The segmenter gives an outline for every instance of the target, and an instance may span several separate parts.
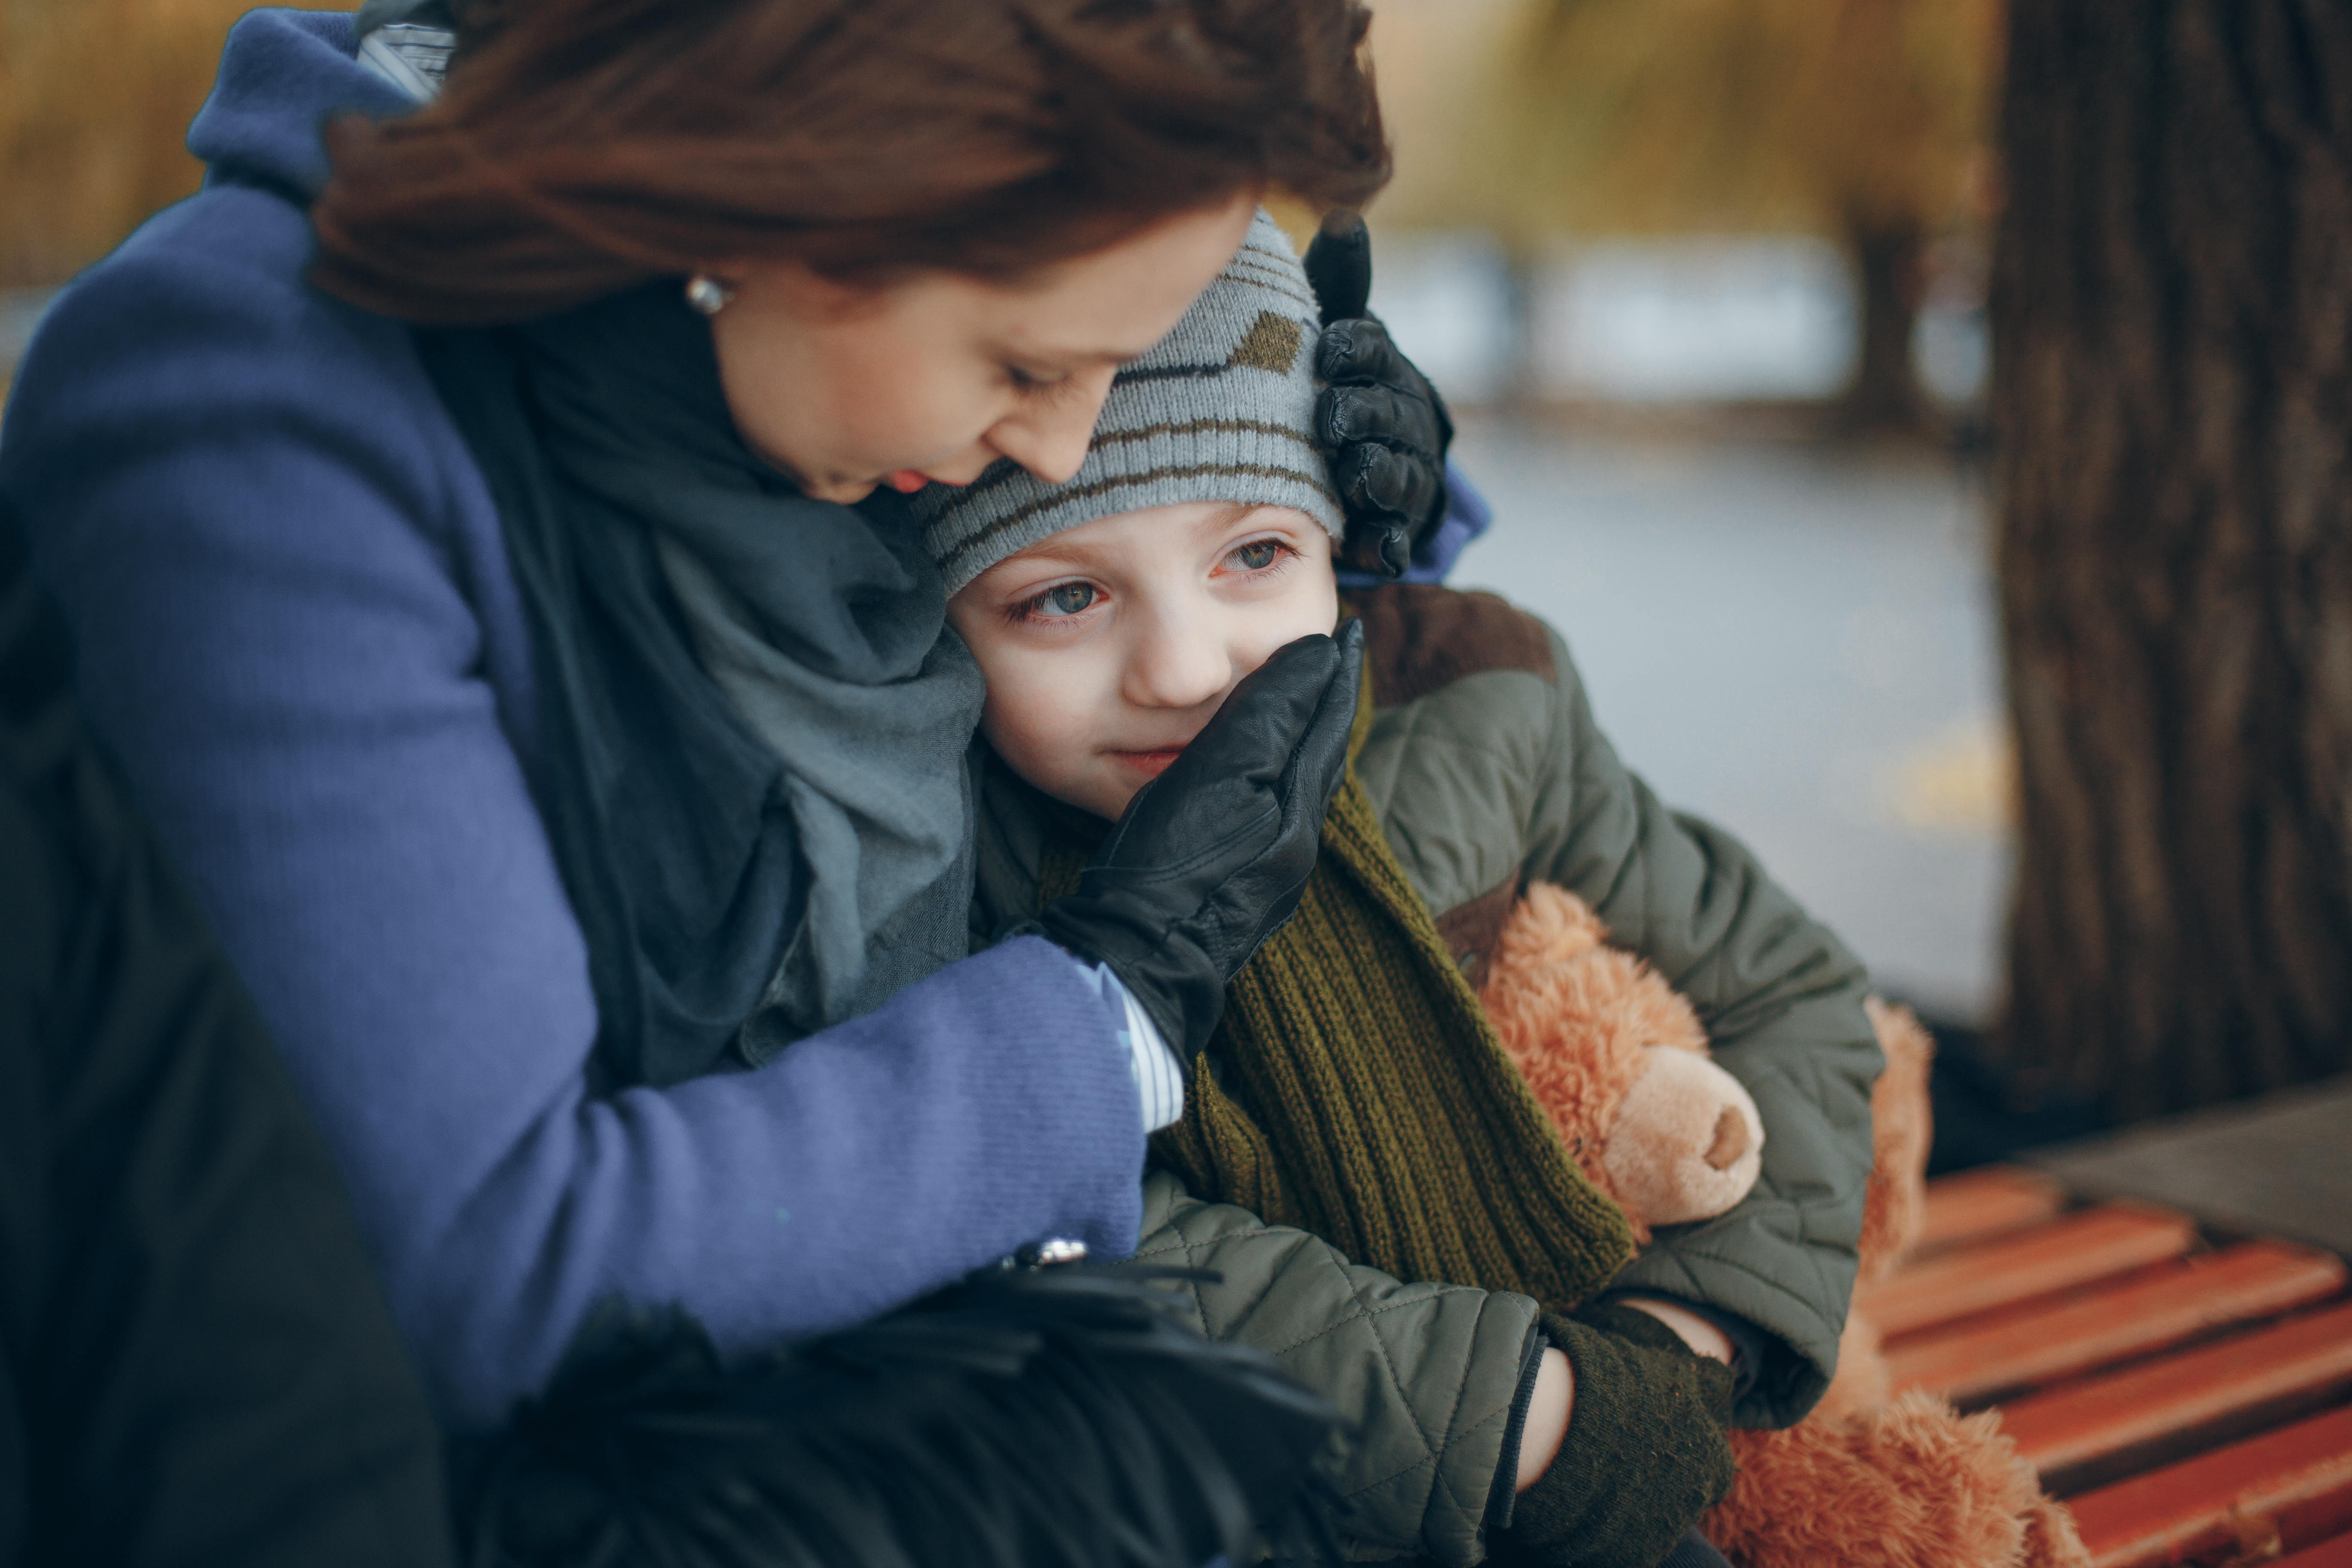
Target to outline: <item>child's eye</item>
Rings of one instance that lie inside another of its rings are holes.
[[[1098,598],[1097,590],[1091,584],[1081,581],[1057,584],[1042,592],[1016,607],[1021,618],[1056,618],[1076,616],[1091,607]]]
[[[1228,563],[1244,571],[1255,572],[1263,571],[1277,563],[1289,551],[1281,541],[1270,538],[1251,542],[1236,547],[1226,557]]]

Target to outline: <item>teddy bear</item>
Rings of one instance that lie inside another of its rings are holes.
[[[1758,1180],[1764,1131],[1752,1100],[1733,1077],[1708,1059],[1706,1037],[1691,1005],[1643,962],[1613,945],[1593,910],[1567,890],[1538,882],[1527,888],[1492,949],[1479,994],[1503,1044],[1588,1178],[1618,1200],[1643,1242],[1653,1226],[1700,1220],[1728,1210]],[[1992,1410],[1963,1417],[1943,1398],[1917,1390],[1893,1396],[1877,1331],[1857,1311],[1848,1317],[1834,1378],[1812,1414],[1785,1431],[1734,1429],[1728,1435],[1739,1469],[1731,1492],[1701,1521],[1702,1533],[1738,1568],[2087,1568],[2089,1561],[2064,1507],[2043,1494],[2033,1468],[2017,1456]],[[1874,1146],[1860,1249],[1860,1283],[1885,1279],[1916,1243],[1924,1221],[1924,1172],[1931,1133],[1927,1084],[1933,1041],[1909,1013],[1872,998],[1868,1011],[1888,1064],[1873,1089]]]

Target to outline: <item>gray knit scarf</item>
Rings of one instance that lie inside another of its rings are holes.
[[[659,559],[704,668],[741,718],[782,761],[782,787],[812,875],[805,917],[797,926],[745,1038],[747,1056],[761,1060],[785,1042],[865,1012],[968,951],[972,858],[967,751],[982,700],[982,677],[960,636],[944,626],[911,677],[874,681],[843,679],[789,656],[768,637],[760,613],[676,532],[656,533]]]
[[[599,1014],[598,1086],[666,1085],[729,1065],[756,1065],[794,1039],[862,1012],[968,951],[971,820],[965,754],[982,707],[982,678],[944,620],[945,592],[901,498],[885,490],[856,509],[811,500],[742,446],[725,404],[709,331],[673,280],[516,329],[419,333],[426,366],[489,483],[532,629],[539,701],[533,786],[587,947]]]

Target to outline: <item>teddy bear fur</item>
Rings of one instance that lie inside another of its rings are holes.
[[[1526,889],[1494,946],[1480,999],[1525,1081],[1593,1183],[1625,1209],[1638,1242],[1648,1242],[1651,1224],[1703,1218],[1727,1211],[1750,1189],[1760,1169],[1761,1122],[1744,1087],[1710,1064],[1706,1037],[1689,1004],[1632,955],[1608,945],[1606,927],[1580,900],[1557,887],[1538,882]],[[1688,1064],[1657,1058],[1664,1051],[1686,1053]],[[1690,1096],[1696,1103],[1678,1108],[1669,1096]]]
[[[1729,1436],[1739,1470],[1731,1491],[1701,1522],[1702,1532],[1738,1568],[2088,1568],[2089,1560],[2064,1507],[2043,1494],[2032,1467],[2019,1458],[1992,1410],[1963,1417],[1946,1399],[1917,1390],[1893,1396],[1878,1332],[1862,1312],[1849,1314],[1835,1375],[1815,1411],[1786,1431],[1734,1429]],[[1690,1005],[1645,964],[1607,943],[1605,929],[1587,906],[1562,889],[1539,884],[1528,888],[1493,948],[1481,996],[1505,1045],[1590,1179],[1624,1202],[1608,1171],[1608,1136],[1654,1046],[1706,1053],[1705,1035]],[[1868,1010],[1888,1063],[1873,1091],[1873,1162],[1858,1255],[1863,1284],[1891,1275],[1918,1239],[1925,1215],[1925,1166],[1932,1132],[1927,1088],[1933,1042],[1910,1014],[1872,999]],[[1647,1225],[1628,1206],[1638,1233],[1646,1240]]]

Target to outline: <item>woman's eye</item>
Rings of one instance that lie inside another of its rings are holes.
[[[1016,389],[1025,393],[1044,391],[1059,385],[1064,377],[1041,374],[1016,364],[1007,363],[1004,367],[1005,377]]]
[[[1033,616],[1057,617],[1078,615],[1094,605],[1098,595],[1094,586],[1082,581],[1059,584],[1042,592],[1024,606]]]
[[[1237,547],[1228,555],[1228,561],[1246,571],[1261,571],[1274,564],[1282,555],[1284,547],[1278,541],[1269,539],[1253,542]]]

